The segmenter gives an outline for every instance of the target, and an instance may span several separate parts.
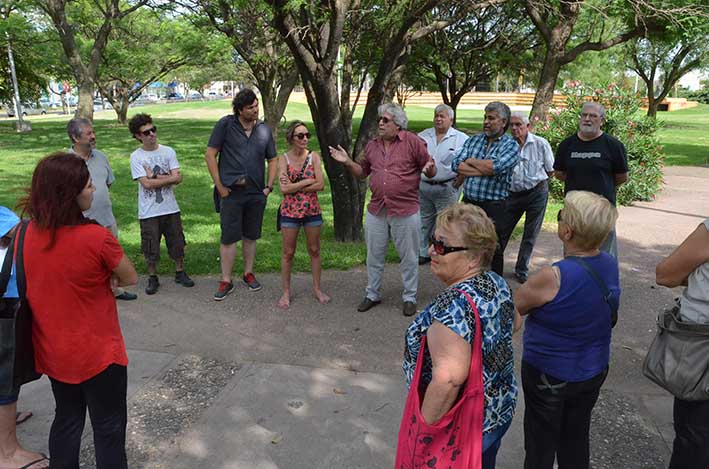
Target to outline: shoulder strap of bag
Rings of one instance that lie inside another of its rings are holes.
[[[8,285],[12,270],[13,258],[13,251],[15,235],[11,237],[0,273],[0,298],[5,294],[7,286]]]
[[[304,173],[308,166],[310,161],[311,154],[309,152],[298,174],[295,182],[301,181],[303,179]]]
[[[616,325],[618,317],[618,307],[611,302],[611,295],[606,285],[589,263],[577,256],[569,256],[566,258],[581,266],[592,278],[602,292],[604,301],[610,306],[611,313],[612,328]]]
[[[23,252],[25,235],[29,222],[30,221],[22,221],[17,238],[15,254],[16,257],[15,264],[17,275],[17,284],[19,296],[22,300],[26,299],[26,282],[24,266],[24,257]]]
[[[475,334],[471,350],[471,360],[469,373],[469,377],[474,376],[474,381],[469,379],[468,382],[482,388],[483,384],[482,375],[482,334],[483,336],[482,324],[477,307],[472,297],[468,293],[461,289],[454,289],[463,294],[473,310],[475,319]],[[479,370],[479,373],[473,373],[478,370]]]

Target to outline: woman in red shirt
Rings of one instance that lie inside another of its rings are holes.
[[[318,302],[325,304],[330,301],[330,297],[321,291],[320,284],[321,272],[320,249],[320,235],[323,222],[321,210],[316,193],[324,189],[324,181],[319,153],[307,149],[310,133],[302,121],[295,121],[287,128],[286,139],[290,149],[279,158],[278,163],[280,192],[285,195],[279,210],[279,220],[283,238],[281,269],[283,292],[277,306],[287,310],[290,305],[290,290],[291,270],[299,232],[301,225],[305,232],[313,279],[313,293]]]
[[[52,467],[78,468],[80,444],[88,406],[93,429],[97,468],[127,468],[125,448],[127,371],[128,362],[111,287],[133,284],[137,281],[137,272],[110,231],[83,216],[82,212],[90,207],[95,189],[85,162],[72,154],[56,153],[43,158],[35,168],[28,197],[21,203],[31,220],[25,235],[24,257],[27,286],[27,299],[33,312],[33,339],[36,369],[50,378],[56,405],[55,418],[50,429],[49,448]]]

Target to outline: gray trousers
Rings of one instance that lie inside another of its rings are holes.
[[[419,257],[428,257],[429,237],[434,234],[436,218],[439,212],[448,206],[455,203],[459,200],[460,190],[453,187],[453,181],[442,184],[432,185],[421,180],[419,187],[420,216],[421,220],[421,231],[419,253]]]
[[[404,289],[402,296],[403,301],[416,302],[416,298],[418,283],[418,251],[420,231],[420,219],[418,213],[408,216],[399,217],[387,215],[387,210],[383,209],[377,216],[367,212],[365,226],[365,234],[367,250],[367,264],[368,284],[366,290],[366,297],[374,301],[380,301],[380,291],[386,256],[390,237],[392,239],[400,260],[399,268]]]

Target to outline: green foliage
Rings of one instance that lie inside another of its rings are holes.
[[[617,201],[624,206],[638,200],[652,200],[661,187],[664,155],[657,136],[659,124],[655,119],[642,116],[640,111],[641,99],[630,90],[617,86],[613,83],[596,86],[592,86],[575,82],[569,82],[562,92],[567,97],[564,109],[553,108],[545,122],[535,124],[535,132],[547,139],[555,151],[561,141],[578,131],[579,116],[584,102],[593,101],[601,103],[606,108],[606,116],[603,131],[619,139],[626,147],[628,159],[629,181],[618,188]],[[563,198],[563,184],[554,179],[551,190],[552,194],[557,199]]]

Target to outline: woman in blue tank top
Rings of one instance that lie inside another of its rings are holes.
[[[527,316],[523,341],[522,376],[525,404],[524,426],[525,438],[525,469],[552,469],[556,458],[559,469],[584,469],[589,467],[589,431],[591,414],[608,371],[611,332],[620,297],[619,276],[617,259],[598,249],[617,220],[617,210],[607,199],[594,193],[583,191],[571,191],[566,195],[564,207],[558,214],[558,235],[564,246],[564,259],[538,271],[515,294],[515,303],[520,315]]]

